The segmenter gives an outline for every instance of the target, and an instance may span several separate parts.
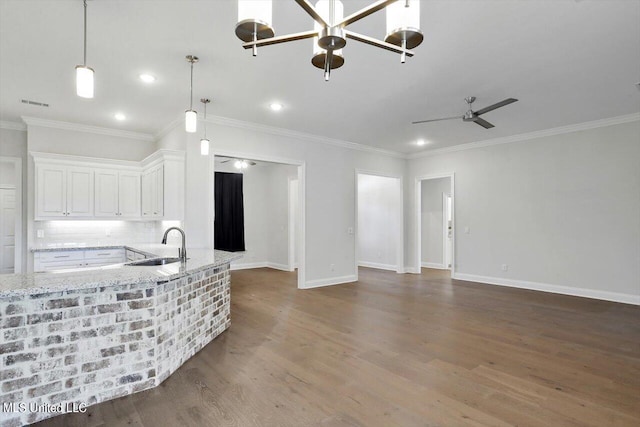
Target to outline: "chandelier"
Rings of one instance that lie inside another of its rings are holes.
[[[315,39],[311,63],[324,71],[324,80],[329,80],[331,70],[342,66],[344,62],[342,51],[346,44],[347,38],[400,54],[401,63],[405,62],[407,56],[412,57],[414,53],[411,49],[419,45],[424,39],[419,27],[420,19],[420,9],[419,0],[380,0],[344,18],[342,1],[336,0],[318,0],[315,6],[307,0],[294,0],[314,21],[314,30],[307,31],[280,36],[276,36],[271,24],[272,0],[238,0],[238,22],[234,33],[244,42],[242,46],[246,49],[252,49],[253,56],[257,56],[257,47],[311,38]],[[384,41],[345,29],[347,26],[382,9],[386,9],[387,17],[387,31]]]

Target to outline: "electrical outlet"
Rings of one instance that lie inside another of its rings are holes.
[[[502,264],[501,269],[503,271],[508,271],[508,265],[506,264]]]
[[[37,238],[44,238],[44,230],[42,229],[38,229],[37,232]]]
[[[330,264],[330,271],[333,271],[331,272],[335,271],[335,264]]]
[[[111,235],[111,230],[107,228],[106,230],[105,228],[105,235],[106,237],[110,237]]]
[[[348,227],[347,231],[349,235],[353,235],[354,234],[354,230],[353,227]]]
[[[464,229],[464,233],[466,234],[470,234],[470,228],[469,226],[465,226]]]

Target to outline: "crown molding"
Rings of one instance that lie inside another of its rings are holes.
[[[21,116],[27,126],[35,126],[59,129],[90,133],[102,135],[106,135],[151,142],[155,141],[154,136],[150,134],[100,127],[74,123],[68,122],[44,119],[25,116]]]
[[[163,138],[164,137],[182,123],[184,123],[184,116],[181,115],[181,116],[172,121],[158,132],[154,135],[154,139],[156,142]]]
[[[6,121],[0,121],[0,129],[14,130],[21,131],[26,131],[27,129],[25,123]]]
[[[406,156],[408,160],[471,149],[524,141],[538,138],[564,134],[580,131],[604,127],[638,121],[640,121],[640,113],[633,113],[633,114],[586,122],[539,131],[480,141],[462,144],[443,148],[424,151]]]
[[[204,121],[207,123],[232,127],[256,131],[279,136],[284,136],[307,141],[335,146],[354,150],[373,153],[401,159],[405,159],[407,155],[395,151],[372,147],[362,144],[341,140],[329,138],[312,134],[281,128],[275,127],[249,122],[218,116],[210,116]]]

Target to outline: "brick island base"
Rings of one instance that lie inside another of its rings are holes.
[[[230,285],[229,264],[192,273],[168,282],[108,286],[31,295],[13,296],[0,300],[0,355],[2,362],[0,373],[0,426],[18,426],[35,422],[58,414],[28,410],[62,404],[63,413],[81,404],[87,406],[158,386],[180,366],[230,325]]]

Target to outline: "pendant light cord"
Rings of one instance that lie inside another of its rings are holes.
[[[84,8],[84,56],[83,63],[84,67],[86,67],[87,47],[87,0],[83,0]]]
[[[207,102],[204,102],[204,122],[205,120],[204,127],[204,139],[207,139],[207,134],[206,117],[206,108]]]
[[[193,110],[192,103],[192,99],[193,99],[192,95],[193,91],[193,60],[191,60],[191,71],[190,90],[190,110]]]

